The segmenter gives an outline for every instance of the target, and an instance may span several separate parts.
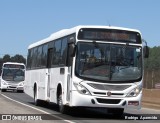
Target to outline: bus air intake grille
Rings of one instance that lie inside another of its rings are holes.
[[[121,100],[122,99],[107,99],[97,98],[98,103],[109,104],[119,104]]]
[[[99,84],[87,83],[87,84],[96,89],[103,90],[108,90],[117,91],[121,91],[126,89],[130,87],[132,85],[113,85]]]
[[[11,88],[15,88],[17,87],[11,86],[8,87]]]

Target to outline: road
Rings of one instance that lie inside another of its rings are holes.
[[[45,103],[41,106],[34,106],[33,102],[33,98],[32,98],[24,93],[18,93],[10,91],[8,92],[4,92],[0,94],[0,114],[6,114],[6,115],[10,114],[18,116],[23,119],[22,119],[24,123],[26,122],[28,123],[28,121],[24,121],[24,119],[28,120],[30,120],[30,117],[34,116],[38,119],[36,120],[41,120],[41,118],[43,123],[44,119],[46,123],[55,121],[59,123],[60,122],[79,123],[107,123],[105,122],[114,123],[128,123],[133,122],[138,123],[145,122],[150,122],[150,120],[144,120],[146,121],[140,120],[135,120],[138,118],[147,118],[154,119],[158,117],[159,119],[160,111],[160,110],[155,110],[151,109],[143,108],[140,110],[125,110],[124,114],[121,118],[117,118],[110,114],[107,114],[106,111],[97,109],[75,109],[71,112],[73,113],[66,114],[62,114],[58,112],[58,110],[57,105],[53,104],[47,104]],[[159,123],[160,120],[154,120],[151,122],[158,123]],[[39,123],[39,121],[36,122]],[[128,120],[131,119],[133,120]]]

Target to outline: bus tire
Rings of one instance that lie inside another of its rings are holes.
[[[61,93],[58,97],[58,102],[59,112],[61,112],[63,114],[67,113],[67,107],[64,105],[63,104],[62,94]]]
[[[1,92],[6,92],[6,89],[1,89]]]
[[[34,103],[36,106],[40,106],[41,105],[41,101],[38,99],[37,98],[37,89],[38,88],[34,89]]]

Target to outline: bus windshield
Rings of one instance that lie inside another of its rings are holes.
[[[142,51],[141,47],[124,45],[113,44],[101,43],[94,42],[86,43],[80,42],[77,44],[77,48],[76,67],[75,74],[79,77],[85,79],[86,79],[105,82],[128,82],[133,81],[131,82],[139,81],[142,77]]]
[[[25,74],[24,69],[10,68],[5,68],[4,66],[3,70],[2,79],[7,81],[11,81],[15,82],[24,81],[24,78]]]

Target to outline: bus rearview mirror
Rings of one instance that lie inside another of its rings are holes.
[[[144,46],[143,50],[144,54],[144,58],[148,58],[149,56],[149,47],[148,46]]]
[[[70,57],[74,57],[75,55],[76,48],[75,43],[74,45],[73,43],[69,45],[69,55]]]

